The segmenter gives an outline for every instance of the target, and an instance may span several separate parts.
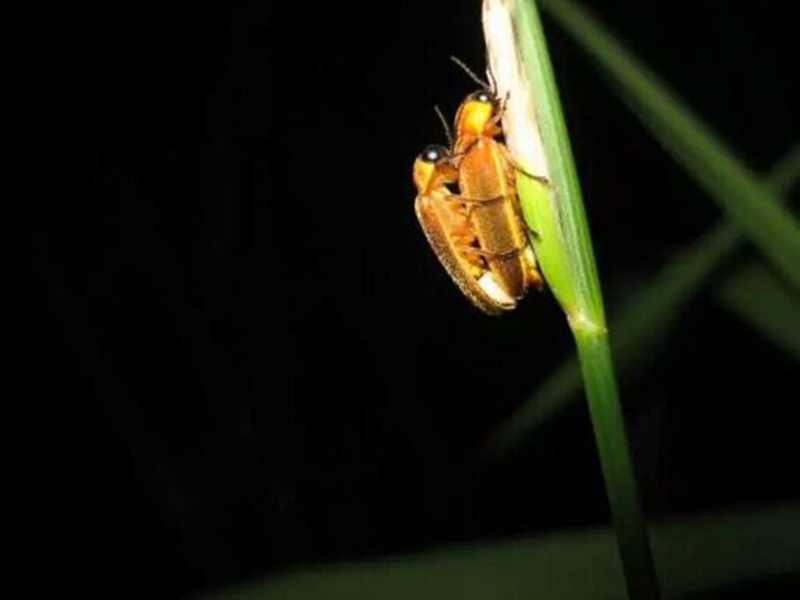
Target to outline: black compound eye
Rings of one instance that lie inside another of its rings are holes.
[[[436,163],[450,156],[447,148],[441,145],[434,144],[426,146],[420,154],[420,159],[429,163]]]
[[[479,90],[470,94],[468,97],[469,100],[477,101],[490,104],[495,102],[495,98],[489,91],[485,90]]]

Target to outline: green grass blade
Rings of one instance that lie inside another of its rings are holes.
[[[484,28],[490,64],[499,97],[508,98],[503,122],[507,145],[515,161],[520,167],[517,177],[520,202],[528,225],[537,232],[533,244],[546,279],[565,313],[576,344],[600,461],[616,533],[628,594],[635,599],[656,599],[660,597],[643,514],[641,510],[612,360],[599,281],[579,183],[555,79],[537,9],[532,0],[484,0]]]
[[[683,308],[700,290],[709,278],[744,240],[737,227],[727,221],[718,225],[686,249],[681,252],[623,306],[611,321],[613,353],[623,376],[632,376],[644,366],[666,338],[669,330],[681,313]],[[577,399],[582,388],[577,357],[573,355],[554,370],[530,397],[526,399],[509,419],[489,435],[484,452],[492,458],[501,456],[520,444],[530,432],[553,417]],[[800,177],[800,146],[796,146],[774,167],[765,179],[765,183],[778,197],[782,197]]]
[[[435,600],[448,599],[471,600],[520,600],[524,598],[555,598],[561,600],[617,600],[624,595],[624,584],[619,562],[613,551],[613,533],[607,529],[560,533],[515,541],[456,548],[446,548],[374,561],[304,569],[205,596],[204,600],[270,600],[274,599],[319,600]],[[752,510],[668,520],[652,525],[654,553],[666,596],[671,598],[708,592],[742,583],[800,572],[800,517],[800,505],[785,505]]]
[[[618,395],[608,336],[580,330],[575,331],[576,344],[602,471],[617,538],[628,595],[633,600],[661,598],[652,555],[645,519],[641,509],[639,497],[621,405]]]
[[[743,321],[749,324],[766,339],[800,361],[800,297],[785,286],[782,281],[761,264],[750,263],[733,270],[718,287],[716,295],[719,302]]]
[[[781,197],[785,194],[788,194],[793,186],[800,180],[800,144],[797,144],[790,150],[778,164],[774,166],[767,178],[766,183],[774,192],[776,196]]]
[[[760,182],[711,130],[685,106],[642,64],[617,41],[584,9],[570,0],[540,0],[540,4],[556,21],[597,63],[600,68],[615,81],[628,105],[663,146],[701,185],[748,238],[780,271],[800,291],[800,225],[790,212],[778,204],[774,193]]]

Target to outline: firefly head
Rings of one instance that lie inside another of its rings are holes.
[[[430,144],[423,149],[418,158],[422,161],[429,164],[436,165],[448,162],[450,159],[450,152],[445,146],[437,144]]]
[[[452,163],[450,151],[443,145],[432,144],[425,147],[415,160],[413,168],[413,178],[416,186],[421,194],[425,194],[438,185],[456,182],[458,173]]]
[[[496,96],[490,90],[482,89],[469,94],[461,104],[456,116],[456,135],[458,139],[473,138],[483,136],[493,137],[500,134],[501,130],[497,122],[497,116],[501,110],[501,104]]]

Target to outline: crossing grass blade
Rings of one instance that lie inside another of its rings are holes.
[[[731,220],[796,289],[800,290],[800,224],[789,211],[778,203],[775,193],[762,183],[746,165],[643,64],[599,24],[590,13],[572,0],[538,0],[542,7],[589,55],[602,72],[613,80],[623,99],[656,139],[696,180]]]
[[[800,295],[795,294],[784,283],[762,264],[751,262],[737,268],[727,276],[717,289],[716,296],[720,303],[740,319],[748,324],[766,339],[795,359],[800,361]]]
[[[696,296],[733,254],[746,240],[737,227],[728,220],[717,225],[675,256],[652,280],[641,287],[611,318],[612,350],[620,372],[623,378],[633,377],[649,362],[667,338],[671,328],[682,313],[684,307]],[[485,454],[496,459],[521,444],[531,432],[554,417],[578,399],[582,384],[577,356],[573,355],[555,369],[503,424],[497,427],[486,439]],[[795,146],[766,176],[764,182],[778,198],[782,198],[800,178],[800,146]],[[771,319],[770,315],[751,315],[746,320],[752,323],[759,319]],[[757,303],[752,303],[747,310],[758,312],[767,311]],[[722,304],[732,307],[732,298]]]
[[[535,538],[453,548],[443,548],[371,561],[328,566],[308,567],[203,596],[197,600],[375,600],[439,600],[443,598],[457,598],[461,600],[517,600],[521,598],[556,598],[562,600],[619,600],[625,593],[620,565],[613,551],[614,543],[613,532],[606,528],[554,533]],[[670,598],[709,597],[709,592],[743,583],[796,574],[800,566],[800,536],[794,535],[800,526],[800,505],[786,504],[725,513],[671,519],[654,523],[652,529],[654,552],[666,595]]]

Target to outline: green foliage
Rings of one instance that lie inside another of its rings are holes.
[[[448,548],[366,562],[304,569],[203,597],[204,600],[375,600],[444,600],[521,600],[526,598],[591,599],[617,600],[625,595],[621,567],[614,550],[614,535],[608,528],[559,533],[535,538],[456,548]],[[674,598],[693,593],[707,592],[741,582],[795,572],[800,566],[800,537],[794,534],[800,527],[800,505],[786,505],[762,509],[669,520],[652,525],[654,554],[666,597]]]
[[[792,285],[800,289],[800,225],[790,212],[778,204],[776,195],[756,177],[712,131],[697,117],[650,71],[616,40],[584,9],[570,0],[540,0],[541,5],[590,56],[598,67],[618,85],[627,104],[669,153],[691,174],[749,239]]]
[[[622,375],[628,377],[636,375],[658,350],[666,339],[671,328],[682,313],[684,307],[696,296],[743,243],[745,239],[734,224],[724,221],[680,252],[649,282],[641,287],[611,318],[612,350]],[[578,399],[582,386],[577,356],[573,355],[556,368],[528,399],[524,401],[513,415],[490,435],[486,445],[487,455],[497,458],[523,442],[527,435]],[[765,179],[765,183],[778,195],[785,194],[800,175],[800,147],[796,147],[776,165]],[[753,301],[746,308],[736,303],[740,309],[745,308],[752,314],[742,316],[749,322],[775,319],[770,303]],[[770,334],[769,339],[784,342],[793,330],[789,322],[785,328],[778,323],[769,330],[783,329],[780,338]],[[733,309],[733,298],[722,302]],[[745,292],[740,290],[736,293],[740,299]]]
[[[539,234],[534,243],[544,274],[566,314],[576,341],[577,354],[558,367],[509,421],[489,438],[487,452],[497,458],[521,442],[531,431],[574,400],[583,385],[586,389],[622,559],[614,551],[614,535],[609,529],[580,531],[480,546],[438,550],[366,563],[304,569],[207,597],[240,599],[437,598],[621,598],[626,591],[636,598],[657,597],[656,571],[666,597],[705,593],[725,586],[800,571],[800,506],[790,505],[705,517],[682,518],[653,524],[651,531],[655,568],[650,557],[624,430],[599,283],[579,184],[537,8],[531,0],[497,2],[513,8],[520,63],[536,101],[535,125],[549,162],[549,183],[520,175],[518,185],[526,222]],[[659,347],[683,309],[718,274],[714,297],[725,307],[781,349],[800,360],[800,225],[778,199],[800,174],[800,148],[796,148],[769,176],[759,180],[695,114],[581,7],[570,0],[539,0],[538,4],[588,53],[595,65],[614,81],[625,102],[669,153],[716,202],[726,219],[677,255],[646,285],[633,295],[611,322],[613,353],[625,375],[636,374]],[[734,251],[749,240],[768,264],[748,262],[721,273]]]
[[[743,321],[749,324],[766,339],[796,359],[800,361],[800,304],[796,294],[762,264],[751,262],[736,269],[726,277],[717,290],[717,297],[722,304]]]

